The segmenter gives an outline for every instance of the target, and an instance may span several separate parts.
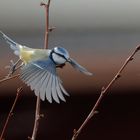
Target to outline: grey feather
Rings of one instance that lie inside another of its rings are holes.
[[[32,73],[27,77],[24,77],[27,79],[23,80],[27,83],[27,85],[31,84],[32,81],[36,80],[36,79],[41,72],[42,71],[37,70]],[[27,76],[27,75],[26,74],[26,76]]]
[[[59,86],[58,79],[56,75],[55,79],[56,85],[56,90],[59,97],[62,101],[66,102],[66,101]]]
[[[60,82],[59,81],[59,85],[63,93],[67,96],[69,96],[69,95]]]
[[[26,66],[20,69],[22,69],[22,76],[25,76],[26,78],[26,75],[29,75],[35,71],[35,68],[30,68],[28,71],[26,70],[25,69]]]
[[[41,101],[42,99],[44,102],[45,98],[45,90],[44,92],[40,92],[40,90],[47,77],[48,73],[47,75],[46,72],[40,81],[41,82],[37,85],[39,86],[35,88],[35,90],[38,94],[36,95],[40,94]]]
[[[42,72],[39,70],[37,70],[35,71],[28,76],[24,81],[29,85],[30,85],[32,81],[36,80],[37,77],[38,79],[38,75]]]
[[[52,75],[52,80],[53,78],[52,83],[52,87],[51,85],[52,89],[51,87],[52,91],[52,96],[54,100],[58,103],[60,103],[57,92],[56,93],[56,88],[55,75]]]
[[[35,77],[34,75],[34,80],[33,80],[27,83],[30,85],[30,86],[32,90],[34,90],[36,85],[40,80],[41,79],[40,74],[41,76],[42,71],[38,71],[40,72],[36,73]]]
[[[34,78],[36,74],[41,70],[39,69],[33,65],[31,64],[30,64],[26,65],[26,66],[22,68],[22,75],[26,78],[22,80],[24,80],[27,81],[31,79],[32,78]]]
[[[90,76],[93,74],[88,71],[86,70],[88,69],[86,69],[79,64],[74,60],[71,58],[67,61],[75,68],[75,69],[87,75],[91,75]]]
[[[48,82],[50,78],[50,74],[48,72],[46,75],[46,78],[43,83],[39,90],[40,90],[40,96],[42,100],[45,100],[46,88],[48,84]]]
[[[53,75],[49,74],[50,76],[50,80],[49,78],[48,83],[46,89],[45,96],[46,94],[46,98],[51,104],[52,102],[51,90],[52,76]],[[55,99],[54,98],[54,100],[55,100]]]
[[[40,76],[40,80],[39,81],[36,85],[35,87],[35,91],[39,94],[39,90],[42,85],[43,82],[45,77],[46,77],[46,73],[47,72],[43,71]],[[41,95],[40,94],[40,96],[41,96]]]
[[[22,69],[21,77],[23,81],[27,81],[32,78],[34,78],[35,72],[37,72],[38,69],[32,68],[28,70],[24,70]]]
[[[11,49],[14,50],[15,55],[19,55],[19,46],[21,45],[15,42],[5,34],[1,31],[0,32],[0,33],[2,36],[10,46]]]
[[[22,80],[29,86],[30,86],[31,89],[35,91],[35,95],[38,96],[40,96],[41,100],[45,100],[45,97],[51,104],[53,100],[58,103],[60,103],[60,98],[63,101],[65,101],[65,99],[63,95],[63,93],[67,95],[69,94],[66,92],[61,84],[61,80],[60,82],[59,78],[56,73],[56,67],[52,60],[49,58],[46,60],[41,60],[30,62],[30,63],[25,65],[22,69],[21,76]]]

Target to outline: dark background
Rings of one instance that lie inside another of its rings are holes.
[[[100,105],[98,110],[99,114],[95,115],[94,117],[83,130],[81,134],[77,140],[87,140],[85,139],[91,140],[96,139],[100,140],[104,139],[123,140],[123,139],[132,140],[132,139],[139,140],[140,138],[139,134],[140,124],[139,117],[140,119],[139,100],[140,97],[137,91],[133,91],[133,96],[131,91],[130,95],[128,91],[123,91],[128,93],[127,95],[121,94],[123,95],[110,95],[106,96]],[[79,127],[85,118],[88,114],[95,102],[99,95],[92,95],[88,96],[82,95],[84,96],[71,96],[67,101],[67,103],[62,103],[59,105],[54,103],[50,104],[46,102],[41,102],[41,111],[44,115],[44,118],[41,119],[38,134],[37,139],[47,140],[46,139],[52,140],[59,139],[63,140],[70,139],[72,136],[73,129]],[[26,97],[22,94],[17,103],[14,113],[9,123],[5,138],[8,140],[14,139],[18,139],[22,140],[27,139],[28,136],[31,136],[34,120],[35,103],[36,99],[35,97]],[[0,124],[2,128],[8,112],[12,104],[14,97],[9,97],[1,98],[1,104],[0,108],[1,112],[0,118],[1,122]],[[91,92],[90,90],[86,92]]]

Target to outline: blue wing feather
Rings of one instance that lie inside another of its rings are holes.
[[[59,78],[56,73],[56,67],[52,60],[48,58],[47,60],[40,60],[31,62],[27,64],[22,68],[21,75],[22,80],[29,86],[31,87],[31,89],[35,91],[36,96],[41,96],[39,97],[43,100],[45,100],[45,97],[51,104],[53,99],[56,103],[60,103],[60,100],[66,101],[65,100],[63,93],[66,95],[68,95],[68,94],[63,87]]]

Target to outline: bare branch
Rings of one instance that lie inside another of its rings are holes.
[[[12,59],[10,62],[12,63],[8,66],[5,67],[8,68],[9,68],[9,72],[7,76],[8,77],[9,77],[15,73],[22,65],[18,66],[16,66],[20,63],[18,62],[21,62],[21,59],[18,59],[18,61],[14,63]]]
[[[12,76],[4,78],[5,79],[0,80],[0,84],[4,82],[8,81],[12,79],[13,79],[17,78],[21,75],[19,74]]]
[[[12,79],[17,78],[21,75],[19,74],[12,76],[19,68],[22,68],[20,67],[24,64],[22,64],[18,66],[17,67],[18,63],[22,60],[20,58],[15,64],[12,59],[10,62],[11,62],[11,65],[5,67],[8,68],[9,68],[9,72],[8,72],[7,76],[4,76],[6,77],[0,80],[0,84],[4,82],[8,81]]]
[[[7,117],[6,121],[2,130],[2,132],[0,136],[0,140],[3,140],[4,135],[6,131],[8,124],[8,123],[10,119],[13,115],[13,111],[15,107],[16,104],[21,92],[23,91],[22,87],[21,87],[17,89],[16,97],[13,104],[11,109]]]
[[[50,5],[51,0],[48,0],[48,8]]]
[[[39,121],[41,117],[40,112],[40,99],[41,98],[37,97],[36,107],[35,120],[34,124],[33,133],[31,138],[29,137],[27,137],[31,140],[35,140],[36,138],[39,125]]]
[[[33,131],[32,136],[32,137],[28,139],[32,140],[35,140],[36,138],[39,125],[40,118],[42,115],[40,113],[40,98],[38,95],[36,103],[36,108],[35,119]],[[45,7],[46,13],[46,25],[45,38],[44,49],[48,49],[48,43],[49,35],[49,31],[51,31],[55,28],[51,27],[53,28],[49,28],[49,11],[50,1],[52,0],[48,0],[48,3],[46,4],[42,2],[40,5]]]
[[[76,140],[78,136],[81,132],[83,129],[87,124],[90,120],[90,119],[94,117],[97,111],[97,109],[104,96],[104,95],[108,93],[108,91],[115,82],[116,81],[121,77],[121,74],[126,67],[129,62],[133,60],[133,58],[137,51],[138,52],[140,49],[140,45],[138,45],[132,53],[126,60],[122,66],[114,77],[107,86],[102,88],[101,93],[99,97],[96,102],[91,111],[85,120],[77,131],[75,130],[77,129],[74,129],[74,133],[72,139],[72,140]]]
[[[55,27],[49,27],[49,32],[51,32],[55,29],[57,28]]]
[[[48,45],[49,33],[50,29],[49,28],[49,13],[50,1],[52,0],[48,0],[48,3],[47,4],[42,2],[41,3],[40,5],[45,7],[46,15],[46,25],[45,38],[44,49],[48,49]]]
[[[22,91],[23,90],[22,87],[19,87],[17,90],[16,97],[9,113],[7,117],[6,121],[2,130],[2,132],[0,136],[0,140],[3,140],[3,137],[7,128],[8,124],[10,119],[13,114],[13,109],[14,111],[15,106],[20,94]],[[17,65],[20,61],[20,58],[15,64],[11,59],[10,63],[11,61],[11,66],[8,66],[10,69],[8,74],[4,79],[0,80],[0,84],[10,80],[13,79],[17,78],[21,75],[19,74],[12,76],[17,70],[18,68],[19,70],[20,66],[16,67]]]

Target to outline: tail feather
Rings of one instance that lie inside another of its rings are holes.
[[[0,33],[2,36],[10,46],[11,49],[14,50],[14,54],[19,56],[20,47],[21,45],[15,42],[11,39],[5,34],[1,31],[0,32]]]

